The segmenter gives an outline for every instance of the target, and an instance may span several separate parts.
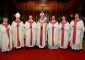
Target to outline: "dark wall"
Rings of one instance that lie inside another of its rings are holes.
[[[28,15],[33,14],[33,15],[35,18],[36,20],[36,15],[35,14],[39,15],[40,11],[36,11],[31,9],[30,11],[29,9],[25,11],[23,11],[23,8],[27,9],[28,8],[25,6],[23,6],[22,9],[20,9],[17,7],[17,3],[22,3],[22,4],[26,2],[32,1],[36,2],[40,2],[42,0],[0,0],[0,24],[2,22],[2,18],[4,17],[8,17],[9,19],[9,21],[10,25],[12,21],[15,20],[14,14],[17,12],[20,12],[22,16],[21,15],[21,19],[25,22],[27,19]],[[59,2],[66,4],[67,4],[67,3],[67,2],[72,1],[69,3],[68,4],[68,5],[65,6],[63,8],[60,12],[60,9],[59,12],[55,6],[52,6],[51,9],[53,10],[50,11],[45,11],[46,14],[47,12],[49,16],[50,16],[54,14],[57,18],[57,20],[60,20],[60,18],[62,15],[66,15],[68,17],[68,21],[70,21],[69,15],[71,14],[75,15],[73,14],[78,13],[81,15],[81,20],[82,18],[85,24],[85,1],[83,0],[74,0],[76,1],[72,0],[47,0],[47,2],[52,1],[50,2],[54,1],[58,3],[61,3]],[[72,6],[70,5],[75,5],[70,8],[67,6]],[[31,5],[29,8],[32,7]],[[66,9],[66,6],[68,7]],[[52,9],[54,8],[55,10]],[[20,5],[19,7],[21,7]],[[62,5],[61,6],[62,8]]]
[[[36,14],[38,16],[40,12],[41,11],[34,10],[29,8],[31,7],[29,5],[28,8],[26,4],[24,7],[23,3],[28,4],[27,2],[31,1],[36,2],[41,2],[41,0],[0,0],[0,18],[0,22],[2,19],[1,18],[4,17],[8,17],[9,19],[9,23],[11,23],[15,18],[14,19],[14,15],[16,12],[20,12],[22,16],[21,17],[23,21],[26,21],[28,17],[28,15],[32,14],[33,15],[35,20],[36,20]],[[70,14],[71,14],[75,15],[73,14],[78,13],[82,16],[81,17],[85,23],[85,7],[84,9],[85,5],[85,1],[83,0],[74,0],[76,1],[72,0],[46,0],[48,1],[45,3],[49,3],[51,1],[51,2],[54,1],[57,3],[63,3],[64,5],[61,4],[61,7],[58,7],[62,9],[60,10],[58,10],[57,6],[52,6],[50,11],[45,11],[45,13],[46,13],[50,16],[55,15],[57,17],[58,21],[62,15],[66,15],[68,18]],[[71,6],[72,4],[73,6],[69,8],[69,6]],[[20,6],[17,6],[18,3],[18,5],[21,4]],[[34,8],[37,6],[32,7]],[[53,4],[55,4],[54,2]],[[69,2],[70,1],[72,2]],[[70,3],[67,3],[68,2]],[[26,10],[23,10],[24,9]]]

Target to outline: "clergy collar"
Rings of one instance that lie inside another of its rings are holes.
[[[62,19],[62,22],[66,22],[68,21],[63,21]]]
[[[35,21],[31,20],[28,20],[29,23],[33,23]]]
[[[4,22],[1,24],[7,24],[9,23],[4,23]]]
[[[45,20],[41,20],[40,18],[39,22],[45,22]]]
[[[9,25],[8,23],[3,23],[1,24],[7,28]]]
[[[62,24],[66,24],[68,22],[66,21],[61,21]]]
[[[20,23],[22,21],[19,21],[15,20],[16,23]]]
[[[55,20],[51,20],[50,23],[54,24],[58,21]]]
[[[78,20],[79,21],[81,19],[77,18],[78,19],[75,18],[74,20]]]
[[[32,20],[27,20],[30,21],[34,21]]]

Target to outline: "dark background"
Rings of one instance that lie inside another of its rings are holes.
[[[73,16],[75,13],[79,13],[81,17],[83,20],[84,22],[85,20],[85,1],[83,0],[0,0],[0,21],[2,17],[8,17],[9,19],[9,23],[11,23],[14,19],[14,15],[17,11],[18,12],[21,14],[21,19],[25,22],[28,18],[28,17],[30,14],[33,15],[35,21],[37,19],[38,21],[39,13],[42,11],[35,8],[40,7],[41,9],[40,3],[42,3],[45,2],[43,3],[47,6],[44,6],[50,8],[46,10],[45,11],[43,7],[43,9],[44,13],[48,15],[49,17],[53,15],[55,15],[57,20],[60,20],[60,18],[63,14],[64,15],[66,16],[68,21],[70,21],[69,15],[70,17],[71,13]]]
[[[61,16],[65,15],[67,19],[69,22],[74,18],[74,14],[77,13],[81,14],[80,15],[80,17],[84,22],[85,24],[85,1],[83,0],[0,0],[0,23],[2,23],[2,18],[4,17],[8,17],[9,19],[9,21],[10,25],[12,21],[15,20],[14,14],[17,12],[19,12],[21,15],[21,20],[24,22],[27,20],[29,15],[33,15],[33,19],[36,21],[38,21],[39,15],[39,13],[43,10],[46,15],[47,13],[47,15],[49,18],[50,21],[50,16],[55,15],[57,20],[60,21],[61,20]],[[73,15],[73,17],[70,17],[70,15]]]

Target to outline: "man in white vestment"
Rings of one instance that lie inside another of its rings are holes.
[[[8,18],[3,18],[3,22],[4,23],[0,24],[0,35],[1,33],[0,37],[1,49],[2,52],[6,52],[12,50],[12,37],[10,24],[8,24]]]
[[[47,24],[44,19],[44,13],[40,13],[40,18],[38,22],[37,23],[37,40],[36,45],[40,48],[44,48],[46,45],[46,37],[47,39],[46,32],[46,24]]]
[[[65,16],[62,16],[62,20],[59,25],[60,31],[59,36],[59,40],[60,48],[66,49],[68,46],[70,35],[70,25],[68,21],[67,23]]]
[[[26,47],[34,47],[36,42],[36,26],[37,28],[36,23],[32,18],[32,15],[30,15],[28,20],[26,21],[25,26],[25,33],[26,37],[25,44],[26,42]]]
[[[24,47],[24,25],[22,21],[20,19],[20,14],[18,13],[15,14],[16,19],[17,20],[13,21],[11,26],[12,28],[13,41],[14,47],[17,49],[23,47]]]
[[[71,48],[75,50],[79,50],[82,49],[82,45],[84,34],[84,25],[83,21],[79,18],[79,14],[75,14],[75,19],[71,21],[70,25],[71,27],[71,31],[70,40],[70,44]]]
[[[59,47],[59,25],[57,20],[55,20],[55,16],[52,16],[52,20],[48,22],[50,23],[47,24],[47,30],[48,38],[47,42],[48,40],[48,48],[53,49],[58,49]]]

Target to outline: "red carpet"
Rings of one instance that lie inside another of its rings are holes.
[[[33,49],[25,49],[17,50],[13,50],[10,52],[4,53],[0,52],[0,60],[85,60],[85,51],[84,50],[78,51],[74,51],[70,49],[64,50],[59,49],[57,50],[52,50],[45,48],[47,49],[41,49],[35,48]]]

